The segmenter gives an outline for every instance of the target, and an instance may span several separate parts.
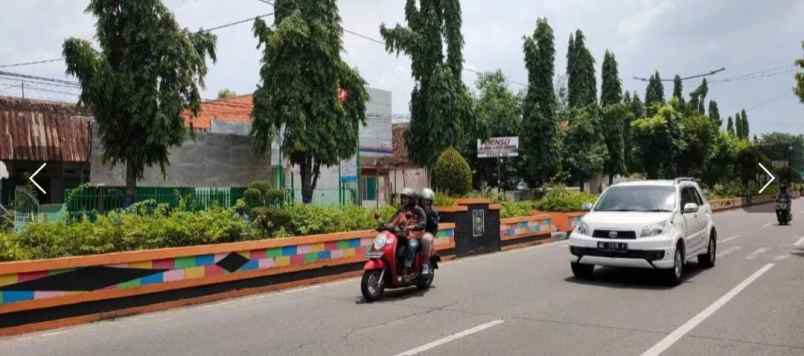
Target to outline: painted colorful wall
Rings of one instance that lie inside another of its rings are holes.
[[[364,255],[376,235],[373,230],[322,235],[157,250],[127,252],[103,255],[73,257],[48,260],[0,263],[0,314],[12,312],[107,299],[185,288],[358,262],[365,260]],[[436,250],[454,249],[454,224],[442,224],[435,242]]]
[[[539,236],[549,236],[555,230],[550,215],[538,214],[530,216],[501,219],[500,226],[500,236],[502,241]]]

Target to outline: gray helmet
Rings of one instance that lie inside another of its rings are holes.
[[[403,189],[400,195],[404,197],[414,198],[415,196],[415,191],[412,189],[407,187]]]
[[[421,193],[421,195],[422,199],[427,200],[433,201],[435,198],[435,194],[433,190],[429,188],[424,188]]]

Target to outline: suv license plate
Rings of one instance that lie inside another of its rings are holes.
[[[598,242],[598,248],[608,250],[618,250],[623,251],[628,249],[628,245],[627,243],[615,242]]]

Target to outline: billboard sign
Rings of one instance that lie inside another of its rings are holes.
[[[477,157],[480,158],[518,157],[519,137],[493,137],[484,142],[477,140]]]

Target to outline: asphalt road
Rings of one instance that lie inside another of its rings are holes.
[[[739,210],[716,214],[720,244],[716,268],[702,271],[694,262],[689,266],[685,282],[674,288],[664,287],[650,270],[597,269],[595,281],[574,280],[568,264],[566,242],[459,260],[441,265],[432,289],[423,293],[412,291],[389,293],[383,302],[368,304],[361,301],[358,278],[325,285],[250,297],[28,335],[0,339],[0,355],[322,355],[651,355],[804,355],[804,198],[794,202],[794,226],[777,226],[771,213],[749,213]]]

